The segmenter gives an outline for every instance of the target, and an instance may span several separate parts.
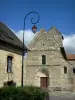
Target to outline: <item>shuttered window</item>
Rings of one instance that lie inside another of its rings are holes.
[[[12,72],[12,58],[13,57],[9,56],[7,58],[7,72]]]

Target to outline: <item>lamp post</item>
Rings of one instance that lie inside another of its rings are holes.
[[[21,87],[23,87],[23,80],[24,76],[23,78],[24,70],[24,54],[25,50],[24,43],[24,39],[25,27],[25,23],[27,16],[33,13],[37,15],[37,19],[34,23],[33,21],[34,17],[32,19],[31,17],[31,22],[33,25],[32,30],[35,35],[37,28],[35,25],[37,22],[38,24],[39,18],[39,14],[37,12],[33,11],[31,12],[30,12],[25,16],[24,21],[23,36],[23,45],[22,58],[22,70],[21,83]]]

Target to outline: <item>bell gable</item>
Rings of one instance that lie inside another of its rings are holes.
[[[60,42],[58,42],[58,40],[55,39],[55,38],[52,36],[52,32],[54,34],[55,31],[55,35],[57,34],[57,35],[59,35],[59,33],[56,33],[56,32],[58,32],[58,31],[56,31],[56,29],[53,27],[53,28],[51,28],[51,30],[49,32],[47,32],[43,29],[40,30],[40,32],[35,35],[34,39],[33,39],[29,45],[28,45],[28,48],[29,50],[51,50],[51,49],[59,49],[62,45],[60,44]],[[59,37],[61,37],[59,36]],[[62,42],[62,41],[61,42]]]

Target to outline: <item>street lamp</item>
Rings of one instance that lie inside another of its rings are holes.
[[[23,45],[22,58],[22,70],[21,83],[21,87],[23,87],[23,80],[24,68],[24,54],[25,50],[24,43],[24,39],[25,27],[25,23],[27,16],[33,13],[37,15],[37,19],[34,23],[33,20],[35,18],[31,18],[31,22],[33,25],[32,30],[34,34],[35,34],[37,30],[37,26],[36,28],[35,24],[38,23],[39,19],[39,14],[37,12],[33,11],[31,12],[30,12],[25,16],[24,21],[23,36]]]

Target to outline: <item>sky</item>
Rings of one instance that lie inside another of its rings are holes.
[[[22,39],[22,36],[24,24],[24,19],[27,14],[32,11],[36,11],[39,15],[40,17],[39,21],[36,25],[38,29],[37,31],[40,31],[41,28],[43,28],[47,31],[52,27],[50,26],[54,26],[64,35],[64,39],[63,44],[67,53],[75,53],[75,0],[0,0],[0,21],[3,22],[11,28],[20,39]],[[35,21],[37,20],[37,16],[34,14],[29,14],[31,15],[27,16],[25,23],[26,26],[25,31],[26,29],[25,34],[25,43],[26,45],[32,40],[35,35],[32,33],[31,29],[33,25],[31,23],[31,18],[34,17],[35,17],[35,18],[34,22]]]

